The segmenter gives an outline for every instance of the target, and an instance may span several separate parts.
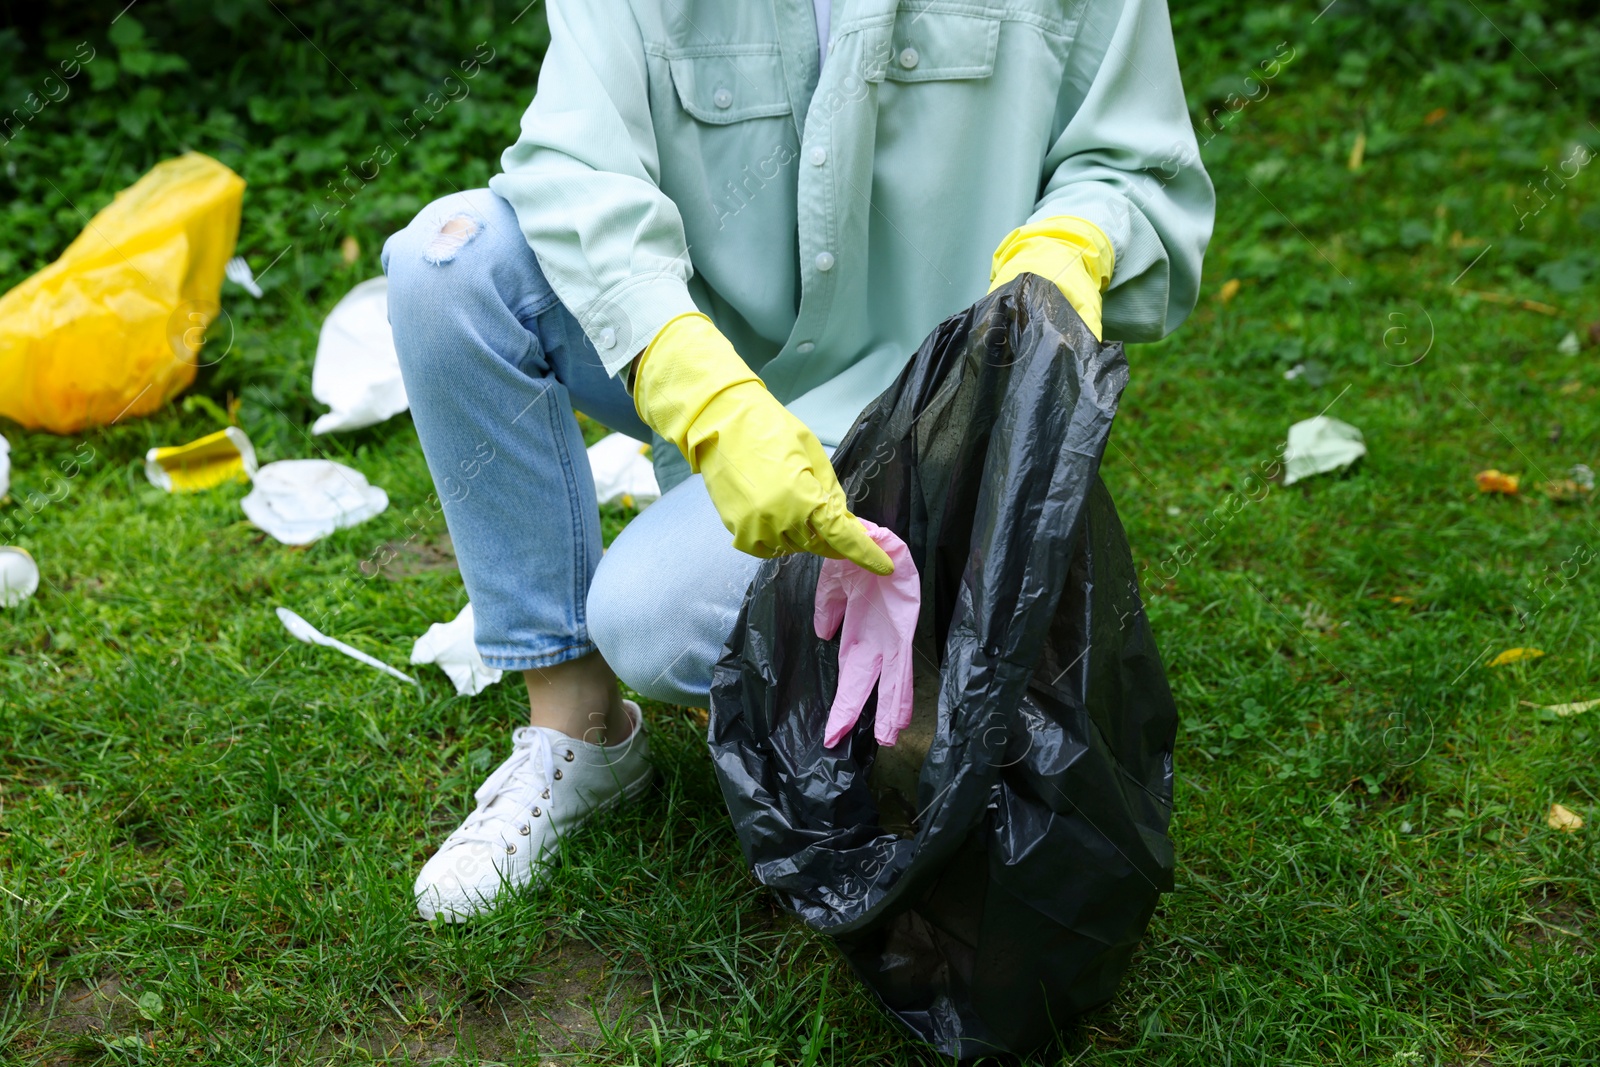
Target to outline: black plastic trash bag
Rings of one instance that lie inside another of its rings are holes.
[[[806,553],[767,561],[757,573],[713,679],[708,737],[723,793],[751,869],[811,926],[828,933],[891,1013],[947,1055],[1024,1052],[1046,1045],[1076,1015],[1111,998],[1162,892],[1171,888],[1174,857],[1168,836],[1176,710],[1140,601],[1128,544],[1098,469],[1128,370],[1121,344],[1100,345],[1051,282],[1026,274],[937,327],[896,382],[862,414],[833,460],[856,513],[892,530],[906,542],[922,578],[922,603],[915,648],[915,716],[896,746],[880,748],[873,737],[874,695],[852,734],[833,750],[823,749],[824,727],[837,682],[838,644],[813,633],[813,596],[822,560]]]

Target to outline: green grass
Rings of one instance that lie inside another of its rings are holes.
[[[1591,502],[1552,503],[1538,485],[1600,460],[1600,378],[1594,342],[1568,356],[1557,345],[1600,319],[1600,167],[1587,165],[1519,230],[1515,207],[1527,181],[1599,139],[1578,95],[1552,88],[1481,26],[1456,61],[1421,60],[1341,8],[1319,23],[1285,8],[1250,13],[1229,35],[1194,14],[1178,21],[1197,121],[1286,37],[1300,57],[1204,148],[1220,201],[1201,307],[1172,339],[1139,348],[1105,470],[1127,527],[1182,715],[1175,831],[1181,865],[1118,999],[1077,1026],[1052,1064],[1575,1064],[1599,1061],[1600,709],[1564,718],[1529,707],[1600,697],[1600,528]],[[288,638],[271,611],[283,603],[355,645],[403,667],[412,638],[465,603],[410,420],[311,440],[309,370],[319,321],[347,286],[374,273],[380,241],[430,196],[487,174],[532,83],[508,76],[416,145],[418,165],[382,175],[335,236],[305,206],[370,130],[328,120],[295,144],[325,161],[287,169],[227,132],[292,122],[264,103],[118,127],[116,85],[39,124],[13,184],[4,285],[51,258],[80,223],[42,177],[91,211],[152,160],[185,144],[216,152],[250,179],[241,249],[259,266],[293,243],[258,305],[230,289],[235,348],[197,387],[221,404],[231,392],[264,460],[321,455],[354,465],[392,496],[388,513],[302,551],[279,546],[243,521],[239,487],[174,498],[144,482],[142,453],[214,429],[206,412],[175,407],[153,418],[65,440],[6,427],[17,463],[0,539],[33,551],[47,579],[38,597],[0,619],[0,1058],[19,1063],[545,1062],[623,1064],[924,1062],[821,939],[789,919],[744,869],[692,712],[648,704],[661,781],[643,802],[583,831],[549,887],[466,929],[433,929],[414,918],[408,889],[428,851],[462,816],[525,706],[514,681],[465,700],[426,667],[423,693]],[[1362,428],[1371,454],[1352,471],[1286,487],[1250,478],[1274,460],[1289,423],[1325,410]],[[1555,16],[1542,31],[1494,6],[1495,21],[1561,86],[1588,84]],[[420,86],[472,48],[473,26],[383,76]],[[393,55],[307,26],[365,88]],[[1520,497],[1479,495],[1472,476],[1489,466],[1523,475]],[[314,73],[322,63],[287,31],[273,46]],[[1552,802],[1588,820],[1575,834],[1545,825]],[[1492,669],[1490,655],[1527,645],[1545,657]],[[251,68],[215,82],[222,109]],[[335,251],[346,232],[362,249],[349,269]]]

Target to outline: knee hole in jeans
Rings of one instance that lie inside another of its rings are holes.
[[[450,262],[459,250],[474,236],[478,233],[480,227],[477,220],[468,215],[458,214],[446,220],[424,250],[424,258],[432,264],[441,265]]]

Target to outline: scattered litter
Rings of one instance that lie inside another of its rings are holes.
[[[386,277],[379,276],[356,285],[331,311],[322,326],[312,376],[313,398],[333,409],[318,418],[311,429],[314,434],[358,429],[377,424],[407,409],[408,404],[388,316]]]
[[[243,288],[252,296],[259,299],[265,295],[254,278],[253,272],[245,259],[236,255],[225,264],[225,272],[226,278]]]
[[[355,237],[347,235],[341,240],[340,247],[341,258],[347,266],[352,265],[358,260],[361,251],[359,242]]]
[[[1518,647],[1503,651],[1486,665],[1492,668],[1544,657],[1546,653],[1539,649],[1531,647]]]
[[[5,546],[0,548],[0,607],[12,607],[31,597],[37,590],[40,578],[38,567],[30,554],[23,548]]]
[[[253,446],[243,428],[230,426],[222,430],[183,445],[151,448],[145,456],[145,470],[148,480],[154,485],[169,492],[192,492],[211,488],[229,481],[248,482],[257,471],[258,465]]]
[[[1560,504],[1582,501],[1592,489],[1592,482],[1587,485],[1575,478],[1548,480],[1542,484],[1542,489],[1552,502]]]
[[[1329,377],[1329,370],[1324,364],[1316,360],[1310,360],[1298,363],[1282,373],[1285,380],[1291,380],[1303,379],[1306,384],[1314,388],[1319,387],[1326,383]]]
[[[1299,609],[1303,624],[1303,628],[1307,630],[1324,633],[1332,633],[1338,630],[1342,623],[1336,620],[1314,600]]]
[[[1508,474],[1495,469],[1488,469],[1477,473],[1475,477],[1479,492],[1487,494],[1514,495],[1519,494],[1520,476]]]
[[[503,675],[503,670],[487,667],[475,643],[474,613],[470,602],[451,622],[433,624],[415,643],[409,660],[413,665],[436,664],[448,675],[460,695],[471,696],[500,681]]]
[[[1237,295],[1241,288],[1241,281],[1237,278],[1230,278],[1224,282],[1219,291],[1219,297],[1222,303],[1227,304]]]
[[[1592,491],[1595,483],[1594,471],[1588,466],[1580,463],[1573,466],[1569,471],[1569,478],[1586,491]]]
[[[1557,353],[1566,356],[1573,356],[1578,355],[1581,349],[1581,343],[1576,332],[1569,331],[1557,345]]]
[[[1356,427],[1333,418],[1321,415],[1292,424],[1288,433],[1283,484],[1287,486],[1307,477],[1346,468],[1366,454],[1363,435]]]
[[[275,609],[277,615],[292,637],[303,642],[331,648],[358,661],[378,669],[396,678],[410,683],[420,689],[420,685],[414,678],[363,652],[324,634],[298,614],[287,608],[281,606]]]
[[[1526,700],[1520,701],[1521,705],[1552,713],[1559,717],[1570,717],[1590,710],[1600,706],[1600,698],[1591,700],[1551,705],[1540,705]]]
[[[1585,823],[1581,816],[1559,803],[1552,803],[1547,816],[1547,825],[1551,828],[1562,832],[1573,833],[1581,829]]]
[[[385,490],[371,485],[363,475],[347,466],[327,460],[287,460],[266,464],[255,473],[253,490],[240,501],[248,520],[286,545],[307,545],[339,529],[354,526],[384,511],[389,501]]]
[[[619,503],[629,507],[643,506],[659,498],[660,493],[647,445],[622,433],[612,433],[588,448],[587,452],[594,479],[598,501],[601,505]]]
[[[10,449],[9,443],[4,436],[0,434],[0,500],[4,500],[8,494],[9,488],[10,469],[11,467],[9,455]]]
[[[159,163],[91,219],[58,259],[0,297],[0,413],[28,427],[66,434],[154,412],[192,382],[200,365],[215,363],[230,341],[216,328],[224,266],[238,235],[244,180],[221,163],[202,154],[190,153]]]

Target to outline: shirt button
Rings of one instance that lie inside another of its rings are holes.
[[[909,70],[915,67],[918,63],[920,58],[918,53],[913,47],[907,47],[899,55],[899,62],[902,67]]]
[[[815,350],[815,343],[808,341],[800,343],[796,347],[796,352],[803,355],[809,354]]]
[[[824,251],[818,254],[815,258],[814,262],[817,270],[821,272],[826,272],[832,269],[835,263],[835,257],[829,252]]]
[[[613,328],[607,327],[600,331],[598,338],[598,343],[600,348],[608,350],[616,346],[616,332]]]
[[[809,155],[809,160],[813,165],[820,166],[826,162],[827,154],[825,148],[818,146],[811,149]]]
[[[718,88],[713,95],[713,102],[716,107],[723,109],[729,108],[734,100],[731,91],[726,88]]]

